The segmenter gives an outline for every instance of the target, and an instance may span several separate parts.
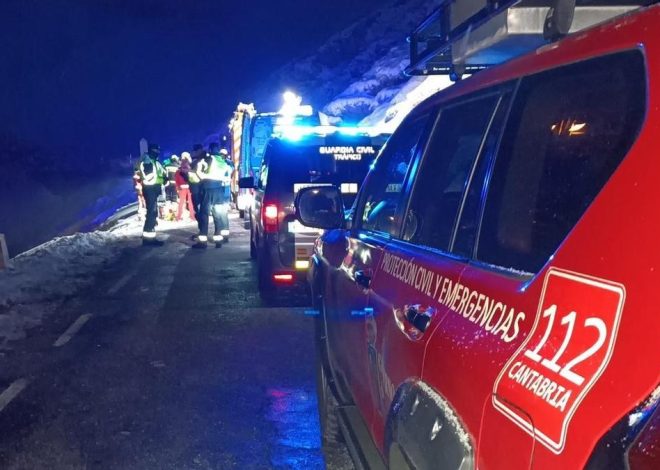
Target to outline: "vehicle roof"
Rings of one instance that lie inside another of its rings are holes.
[[[493,86],[557,67],[612,53],[641,47],[646,48],[650,42],[657,43],[660,38],[660,4],[647,6],[595,26],[569,35],[561,40],[542,46],[536,50],[499,65],[480,72],[437,93],[420,104],[417,109],[422,111],[440,102],[444,102],[481,89]]]

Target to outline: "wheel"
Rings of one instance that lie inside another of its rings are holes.
[[[316,367],[317,396],[322,445],[325,448],[338,446],[344,443],[339,424],[339,419],[337,415],[337,409],[338,405],[329,385],[323,362],[319,354],[317,354]]]
[[[394,442],[390,445],[388,456],[389,468],[396,469],[407,470],[411,470],[413,468],[401,449],[398,443]]]
[[[258,287],[262,295],[266,295],[270,294],[274,290],[274,286],[271,279],[271,272],[267,258],[267,253],[264,249],[257,258],[258,282]]]
[[[255,259],[257,258],[257,250],[255,244],[252,239],[252,237],[251,236],[250,243],[250,258],[254,260]]]

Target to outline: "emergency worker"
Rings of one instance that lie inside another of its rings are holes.
[[[166,181],[165,185],[166,199],[169,202],[177,202],[177,191],[175,181],[175,176],[179,168],[179,158],[177,155],[173,155],[162,163],[166,172]]]
[[[191,166],[191,170],[188,174],[188,180],[192,203],[196,218],[200,211],[201,193],[202,186],[201,185],[201,179],[198,174],[199,165],[205,155],[205,153],[201,144],[195,144],[193,147]]]
[[[157,220],[158,212],[157,202],[162,190],[162,185],[164,181],[164,169],[158,160],[160,149],[158,145],[154,144],[150,144],[148,148],[148,153],[142,156],[136,167],[136,172],[139,176],[142,186],[142,191],[144,196],[146,208],[146,214],[143,232],[143,244],[148,245],[161,245],[164,243],[156,239],[156,233],[155,228]]]
[[[214,222],[214,233],[213,238],[216,248],[220,248],[225,238],[229,235],[228,210],[228,202],[225,196],[225,187],[229,185],[232,170],[220,153],[218,144],[210,144],[209,153],[200,163],[198,173],[202,181],[202,200],[198,220],[199,231],[198,240],[193,248],[206,248],[208,240],[208,226],[209,214],[212,214]]]
[[[140,173],[136,166],[133,173],[133,183],[136,193],[138,200],[138,217],[140,221],[144,215],[146,211],[146,206],[143,193],[143,188]]]
[[[175,175],[175,182],[178,195],[178,207],[176,219],[178,221],[182,220],[184,206],[187,206],[190,220],[195,220],[195,211],[192,200],[189,182],[191,170],[191,155],[187,152],[183,152],[181,158],[181,162],[178,170]]]
[[[231,187],[231,182],[234,181],[234,173],[235,169],[234,167],[234,163],[231,158],[229,153],[224,147],[218,152],[229,166],[230,166],[231,170],[230,183],[225,186],[225,196],[227,202],[237,202],[232,198]]]

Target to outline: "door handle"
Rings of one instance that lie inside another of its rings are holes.
[[[436,309],[432,307],[427,307],[416,304],[414,305],[410,305],[405,308],[406,318],[410,324],[411,324],[421,332],[425,332],[429,325],[436,311]]]
[[[366,289],[370,288],[371,279],[372,279],[371,273],[370,269],[369,271],[357,270],[354,274],[354,279],[357,284],[362,287]]]

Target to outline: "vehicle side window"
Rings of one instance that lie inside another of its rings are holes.
[[[486,263],[530,273],[538,272],[556,250],[586,210],[621,162],[636,138],[644,117],[646,93],[644,59],[639,51],[630,51],[587,61],[536,75],[523,79],[513,106],[493,171],[478,242],[477,259]]]
[[[490,96],[455,105],[442,110],[438,122],[435,127],[415,183],[414,190],[405,219],[403,238],[415,244],[442,250],[448,250],[465,190],[497,104],[499,100],[499,94]]]
[[[428,114],[403,122],[390,139],[376,161],[374,170],[370,174],[362,190],[361,213],[358,219],[363,229],[387,233],[393,236],[398,236],[400,225],[396,219],[397,213],[401,203],[404,182],[411,163],[416,153],[421,136],[428,122],[429,116]]]
[[[468,188],[458,216],[455,238],[450,249],[452,253],[467,258],[473,258],[474,250],[482,214],[484,193],[488,171],[496,153],[511,100],[511,92],[505,92],[500,100],[486,136],[476,164],[468,180]]]

